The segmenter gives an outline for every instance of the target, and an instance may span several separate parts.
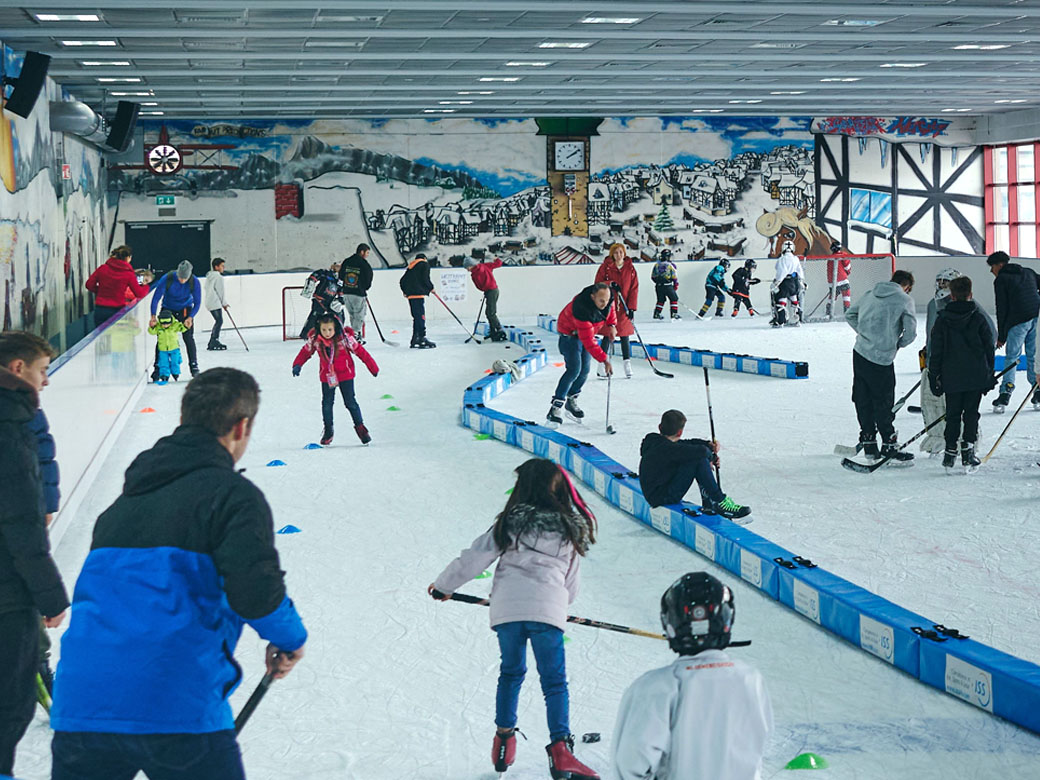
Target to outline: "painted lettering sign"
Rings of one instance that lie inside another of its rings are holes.
[[[815,119],[812,124],[813,132],[828,134],[841,134],[853,136],[890,136],[906,138],[919,138],[932,140],[944,135],[951,124],[951,121],[933,118],[906,116],[893,118],[870,116],[836,116]]]

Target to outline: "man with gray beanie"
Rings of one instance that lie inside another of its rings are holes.
[[[193,274],[192,262],[185,260],[180,263],[175,271],[168,272],[156,283],[151,303],[151,315],[149,326],[154,327],[157,321],[157,313],[160,308],[169,309],[175,318],[184,324],[187,330],[183,332],[183,338],[188,357],[191,375],[196,376],[199,372],[196,347],[194,339],[194,318],[203,302],[201,284]],[[155,359],[155,368],[152,375],[153,382],[158,379],[158,346],[156,346]]]

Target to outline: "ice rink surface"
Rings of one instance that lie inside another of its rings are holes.
[[[290,676],[274,685],[240,738],[248,775],[254,780],[293,778],[421,779],[494,778],[490,760],[498,653],[484,607],[430,601],[424,589],[447,563],[492,523],[526,453],[493,440],[480,440],[459,424],[460,393],[498,358],[516,359],[523,351],[515,344],[467,344],[458,326],[431,331],[437,350],[408,350],[404,323],[382,323],[403,346],[396,350],[373,340],[368,344],[382,371],[373,380],[358,362],[357,394],[374,442],[361,448],[341,404],[333,447],[305,450],[321,436],[320,393],[314,360],[294,380],[289,369],[300,342],[282,343],[278,327],[245,331],[250,353],[228,332],[226,353],[200,352],[202,368],[228,364],[254,373],[264,391],[253,440],[239,467],[266,492],[278,529],[292,523],[301,533],[276,536],[290,591],[310,632],[305,657]],[[713,371],[712,399],[722,452],[722,486],[736,500],[754,507],[752,530],[909,609],[1030,661],[1040,661],[1040,591],[1030,561],[1039,541],[1034,527],[1040,472],[1040,413],[1026,407],[989,463],[973,476],[946,476],[938,462],[919,454],[915,467],[860,475],[843,470],[832,452],[835,443],[855,444],[858,431],[850,398],[852,330],[840,323],[770,331],[764,318],[657,323],[638,313],[637,325],[647,341],[810,362],[810,379],[794,381]],[[659,596],[683,572],[707,569],[732,586],[736,600],[735,636],[754,645],[730,651],[762,670],[772,697],[777,728],[767,750],[764,778],[785,776],[784,763],[808,750],[831,762],[819,776],[840,779],[1033,780],[1040,775],[1040,738],[920,683],[802,618],[684,547],[615,510],[587,488],[581,490],[600,520],[600,538],[583,564],[583,588],[571,613],[659,632]],[[636,676],[675,658],[663,642],[576,626],[566,636],[574,734],[601,732],[602,742],[577,745],[577,756],[608,779],[611,732],[620,696]],[[686,436],[709,436],[701,369],[667,365],[675,379],[658,378],[637,358],[634,377],[612,382],[611,419],[619,434],[604,433],[606,383],[591,377],[581,398],[588,422],[561,428],[636,470],[639,443],[667,408],[680,408],[689,416]],[[136,405],[156,412],[133,414],[55,554],[70,590],[88,549],[93,520],[120,492],[124,470],[138,453],[175,428],[182,385],[148,386]],[[547,778],[545,711],[533,667],[521,695],[518,757],[507,778]],[[555,336],[543,331],[551,364],[492,403],[523,419],[543,420],[559,372]],[[41,710],[20,747],[15,773],[26,780],[49,777],[49,729]],[[262,642],[247,627],[237,653],[247,675],[231,702],[237,712],[262,674]],[[895,362],[900,395],[916,381],[919,340]],[[980,450],[985,452],[1009,418],[983,414]],[[896,420],[902,439],[922,428],[920,416],[903,411]],[[492,582],[482,578],[466,590],[483,596]]]

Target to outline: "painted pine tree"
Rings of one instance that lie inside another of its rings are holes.
[[[673,231],[676,229],[669,211],[667,205],[662,204],[661,208],[655,219],[653,226],[654,230],[659,232],[668,231]]]

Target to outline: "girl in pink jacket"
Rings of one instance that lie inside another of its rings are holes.
[[[496,771],[503,772],[514,762],[518,696],[526,671],[527,642],[533,648],[546,705],[551,744],[547,746],[552,777],[579,780],[598,780],[598,775],[574,757],[569,721],[569,704],[563,638],[568,606],[578,594],[580,560],[595,541],[596,520],[562,469],[549,460],[534,457],[517,468],[518,477],[511,496],[493,526],[450,564],[427,590],[436,598],[447,599],[456,589],[475,578],[497,560],[490,600],[490,623],[498,638],[502,658],[496,698],[496,731],[492,755]]]

